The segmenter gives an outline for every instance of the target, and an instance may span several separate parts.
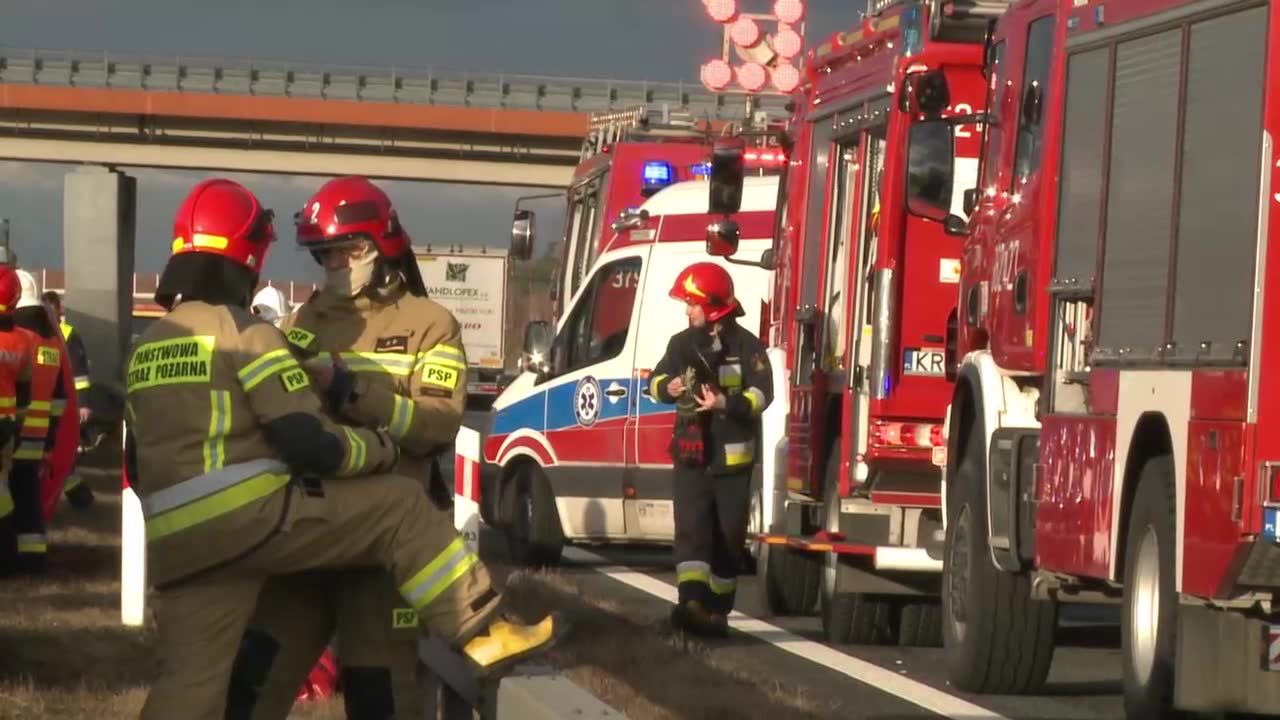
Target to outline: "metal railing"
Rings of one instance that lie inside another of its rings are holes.
[[[674,110],[683,110],[700,117],[730,120],[748,119],[751,110],[780,111],[786,98],[763,96],[754,99],[754,109],[740,96],[711,93],[698,84],[579,78],[463,71],[434,68],[337,66],[252,59],[134,55],[90,51],[0,48],[0,82],[6,83],[242,95],[299,97],[357,101],[432,104],[523,110],[590,112],[624,109],[638,105],[668,105]]]

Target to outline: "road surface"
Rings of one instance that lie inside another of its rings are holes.
[[[744,617],[736,618],[730,639],[707,642],[742,675],[790,688],[819,707],[821,715],[888,720],[947,717],[1022,720],[1101,720],[1122,717],[1119,615],[1116,607],[1068,607],[1060,617],[1057,649],[1046,689],[1038,696],[970,696],[948,688],[942,649],[833,645],[824,642],[819,618],[767,618],[757,600],[754,576],[740,579],[737,608]],[[663,593],[674,594],[675,576],[669,549],[606,546],[574,547],[567,549],[560,572],[574,575],[589,592],[619,605],[628,617],[657,621],[668,616],[670,605]],[[498,563],[504,554],[503,540],[496,531],[482,533],[482,552]],[[483,412],[468,412],[467,426],[477,427]]]

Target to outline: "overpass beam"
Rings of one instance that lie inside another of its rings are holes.
[[[126,174],[100,166],[83,166],[67,174],[64,180],[64,224],[65,307],[68,320],[76,327],[84,342],[90,358],[92,383],[100,390],[91,393],[98,403],[106,399],[101,390],[111,386],[123,391],[124,365],[131,333],[136,204],[136,179]]]

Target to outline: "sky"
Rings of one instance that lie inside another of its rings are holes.
[[[719,50],[720,30],[706,15],[699,0],[162,0],[43,0],[4,3],[0,45],[10,48],[68,49],[129,54],[292,61],[297,63],[379,67],[394,66],[631,80],[696,81],[698,65]],[[468,245],[506,246],[515,198],[536,192],[532,189],[396,181],[380,183],[391,197],[416,244],[459,242]],[[62,184],[69,165],[0,161],[0,217],[11,218],[11,242],[22,264],[32,267],[62,267]],[[138,180],[137,272],[159,272],[167,256],[173,213],[186,191],[208,173],[121,167]],[[309,257],[293,250],[288,219],[324,178],[219,172],[248,186],[276,211],[282,241],[269,259],[266,276],[281,280],[316,280],[319,274]],[[857,23],[865,0],[809,0],[806,33],[809,44]],[[563,212],[555,203],[537,203],[539,237],[557,237]],[[744,11],[768,11],[770,0],[739,0]]]

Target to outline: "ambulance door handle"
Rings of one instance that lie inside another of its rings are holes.
[[[628,392],[626,388],[617,387],[606,390],[605,394],[610,397],[621,398],[627,396]]]

